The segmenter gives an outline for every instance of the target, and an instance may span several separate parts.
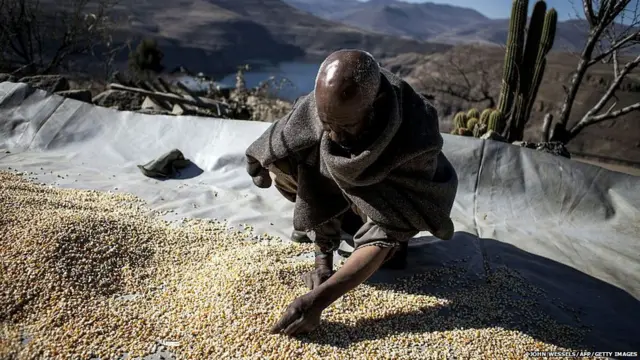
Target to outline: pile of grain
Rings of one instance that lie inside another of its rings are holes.
[[[328,359],[513,358],[523,358],[526,350],[562,350],[558,345],[577,344],[581,332],[555,323],[543,314],[529,296],[541,296],[522,279],[506,270],[494,272],[489,283],[464,282],[464,271],[453,267],[403,280],[385,287],[363,286],[345,296],[324,312],[322,329],[306,337],[295,339],[280,335],[270,335],[266,332],[293,298],[306,293],[299,275],[313,264],[292,259],[311,250],[309,246],[243,241],[253,235],[248,231],[230,232],[224,224],[202,221],[187,221],[180,227],[146,215],[141,202],[132,196],[52,188],[31,183],[15,175],[0,172],[0,322],[0,359],[81,358],[114,358],[124,353],[139,356],[154,352],[161,343],[181,359],[317,358]],[[423,291],[426,283],[444,291],[438,297]],[[522,294],[521,300],[513,300],[513,292]]]

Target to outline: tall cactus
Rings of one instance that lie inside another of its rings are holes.
[[[534,70],[537,64],[537,56],[541,47],[541,40],[546,10],[546,3],[540,0],[535,3],[527,32],[526,43],[521,65],[519,67],[519,82],[518,93],[515,100],[515,108],[513,113],[509,131],[510,134],[515,134],[521,125],[526,119],[524,118],[528,102],[528,98]]]
[[[536,58],[536,65],[531,82],[531,90],[526,107],[525,111],[524,120],[528,119],[536,99],[537,95],[544,73],[546,66],[546,57],[553,46],[556,33],[557,17],[557,13],[555,9],[550,9],[546,14],[544,20],[544,24],[542,32],[540,46],[539,46]],[[522,124],[522,129],[524,129],[524,124]]]
[[[501,92],[498,104],[498,110],[503,114],[510,114],[513,108],[513,103],[518,85],[518,68],[521,63],[522,51],[524,44],[525,29],[527,20],[528,0],[514,0],[512,4],[512,9],[507,41],[503,72],[502,85]]]
[[[528,29],[526,25],[528,0],[513,0],[512,9],[504,63],[502,85],[498,107],[505,121],[510,126],[502,129],[503,134],[507,136],[509,141],[521,140],[525,124],[528,120],[539,89],[546,65],[546,56],[552,47],[555,34],[557,19],[557,12],[553,9],[548,10],[545,1],[539,0],[535,3]],[[526,30],[526,45],[525,42],[525,28]]]

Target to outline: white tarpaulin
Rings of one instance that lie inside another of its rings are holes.
[[[571,324],[576,322],[574,315],[564,310],[566,305],[581,312],[581,326],[592,328],[587,342],[599,351],[640,351],[640,178],[498,142],[445,135],[445,153],[457,170],[460,184],[452,215],[457,234],[451,241],[436,241],[426,233],[420,234],[410,248],[410,271],[421,271],[463,257],[468,259],[470,276],[482,277],[495,266],[509,266],[550,295],[543,305],[554,319]],[[191,117],[157,116],[111,110],[37,91],[25,85],[5,82],[0,85],[0,170],[11,168],[30,173],[41,182],[67,187],[132,193],[144,199],[153,210],[171,210],[170,218],[188,217],[226,219],[232,224],[246,223],[254,226],[256,233],[267,233],[287,238],[292,230],[292,205],[273,188],[265,190],[254,186],[244,167],[244,149],[268,127],[267,123]],[[197,166],[182,171],[180,179],[160,181],[143,176],[136,165],[147,163],[175,147]],[[370,281],[386,281],[384,272],[380,272]]]

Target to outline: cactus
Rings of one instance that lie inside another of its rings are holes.
[[[509,114],[513,108],[513,99],[517,91],[519,77],[517,72],[519,64],[521,64],[522,52],[524,41],[524,31],[526,27],[528,0],[514,0],[512,4],[512,9],[507,41],[503,72],[502,85],[501,92],[498,104],[498,110],[503,114]]]
[[[538,56],[544,48],[545,42],[549,40],[544,38],[543,29],[545,26],[546,11],[547,7],[544,1],[540,0],[535,3],[528,28],[525,48],[519,73],[520,75],[519,91],[515,100],[515,108],[512,117],[510,133],[519,134],[520,128],[524,129],[524,124],[527,120],[526,111],[531,97],[535,98],[536,94],[533,90],[532,85],[534,74],[540,67],[540,63],[544,58],[539,59]],[[546,37],[551,34],[547,30]]]
[[[472,118],[470,118],[467,122],[466,128],[471,130],[474,129],[475,125],[476,125],[479,123],[479,119],[474,117]]]
[[[461,128],[465,128],[468,118],[465,112],[458,112],[454,117],[454,128],[458,129]]]
[[[473,108],[467,112],[468,119],[469,118],[478,118],[480,117],[480,113],[477,109]]]
[[[458,135],[465,136],[472,136],[473,134],[474,133],[470,130],[466,128],[459,128],[458,131]]]
[[[497,109],[502,115],[502,122],[509,124],[509,128],[501,127],[509,141],[521,140],[524,130],[524,125],[528,120],[539,89],[546,65],[546,56],[552,47],[555,36],[557,20],[557,13],[553,8],[548,11],[545,1],[539,0],[535,3],[529,24],[527,29],[527,16],[528,0],[513,0],[504,64],[501,91]],[[483,119],[481,115],[481,123]]]
[[[481,124],[483,124],[487,125],[488,123],[489,117],[493,110],[491,109],[485,109],[481,114],[479,119]]]
[[[494,110],[491,114],[489,118],[487,130],[491,130],[499,133],[503,130],[505,123],[503,114],[498,110]]]
[[[529,118],[532,108],[533,108],[546,66],[546,56],[553,46],[556,32],[557,18],[557,14],[556,10],[552,8],[546,14],[544,20],[544,26],[542,31],[541,40],[537,55],[536,65],[531,83],[531,91],[528,97],[525,112],[525,121]]]

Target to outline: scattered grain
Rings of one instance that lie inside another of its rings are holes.
[[[213,221],[185,220],[178,226],[151,216],[141,201],[129,195],[55,188],[31,183],[15,175],[0,172],[0,227],[4,230],[0,239],[0,358],[14,359],[116,357],[124,353],[140,357],[162,346],[184,359],[284,359],[426,359],[430,358],[521,359],[525,351],[542,350],[562,351],[579,343],[582,332],[556,323],[547,317],[531,299],[545,295],[508,270],[494,270],[489,282],[467,281],[461,268],[454,266],[400,280],[391,286],[362,286],[340,299],[324,312],[322,328],[307,337],[294,339],[281,335],[270,335],[266,332],[293,298],[306,293],[299,275],[313,266],[311,261],[300,262],[292,259],[313,250],[310,245],[287,245],[265,234],[256,241],[251,227],[243,223],[240,230],[232,231],[223,223]],[[428,292],[426,286],[442,290]]]

